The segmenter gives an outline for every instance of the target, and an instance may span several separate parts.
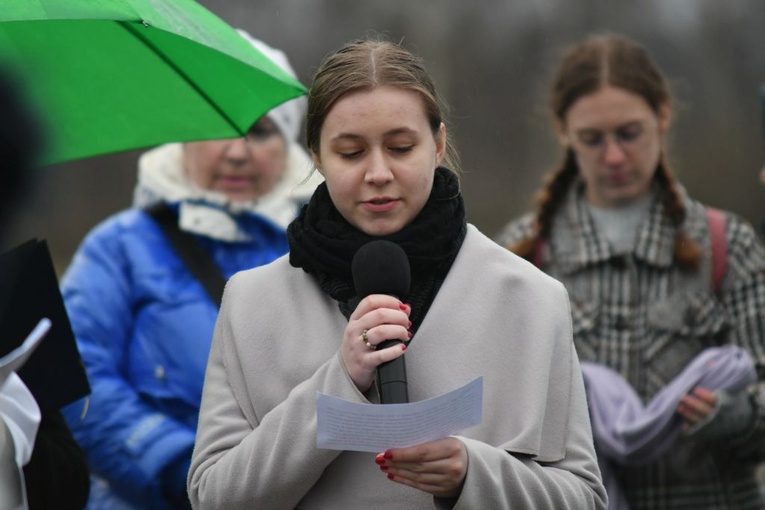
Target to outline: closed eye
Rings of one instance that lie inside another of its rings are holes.
[[[592,147],[597,147],[603,143],[604,136],[602,132],[596,131],[584,131],[579,133],[579,140],[585,145]]]
[[[635,140],[643,133],[643,129],[641,123],[633,123],[620,128],[616,131],[615,135],[618,140],[624,142],[630,142]]]
[[[357,151],[352,151],[340,152],[339,154],[342,159],[354,159],[359,157],[365,151],[361,150],[355,150]]]
[[[256,123],[246,134],[246,138],[250,139],[259,140],[263,140],[275,135],[280,134],[277,128],[264,125],[260,123]]]

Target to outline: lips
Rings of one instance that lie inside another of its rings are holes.
[[[609,184],[613,186],[621,186],[630,183],[632,179],[630,173],[625,171],[621,171],[619,172],[613,172],[609,173],[606,179]]]
[[[245,187],[251,185],[252,179],[248,177],[239,175],[233,175],[231,176],[220,176],[218,180],[224,186],[230,188],[238,188]]]
[[[395,208],[400,202],[401,200],[390,197],[378,197],[362,202],[363,206],[369,211],[374,212],[387,212]]]

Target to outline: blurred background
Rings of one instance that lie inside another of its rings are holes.
[[[673,85],[676,105],[668,152],[669,164],[690,193],[707,204],[732,211],[746,218],[760,231],[765,215],[762,198],[765,187],[759,183],[758,173],[765,163],[765,142],[761,93],[765,80],[765,3],[746,0],[645,0],[638,2],[610,2],[602,0],[492,0],[468,1],[387,0],[383,2],[348,0],[204,0],[200,3],[231,24],[287,52],[302,82],[308,86],[322,57],[348,40],[379,31],[422,56],[450,108],[449,127],[462,157],[462,181],[469,221],[492,237],[508,220],[529,210],[542,177],[558,162],[559,153],[550,125],[547,107],[547,86],[557,58],[568,44],[596,32],[618,32],[634,38],[645,45]],[[139,150],[42,168],[33,192],[11,229],[9,242],[16,244],[32,237],[47,239],[59,273],[63,272],[82,237],[104,217],[131,204]]]

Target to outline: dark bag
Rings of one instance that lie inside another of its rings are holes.
[[[191,273],[201,284],[212,301],[219,307],[221,302],[226,280],[219,268],[209,254],[192,234],[180,230],[178,226],[178,217],[174,210],[164,203],[160,203],[146,209],[147,213],[154,219],[172,245],[176,253]]]

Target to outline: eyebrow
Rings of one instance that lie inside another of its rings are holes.
[[[629,121],[625,122],[614,127],[613,130],[617,130],[622,129],[627,127],[631,127],[634,125],[642,125],[645,121],[641,119],[636,119]],[[582,127],[584,128],[577,129],[575,133],[598,132],[604,131],[603,129],[594,127]]]
[[[416,130],[406,127],[402,127],[398,128],[395,128],[383,133],[383,137],[387,137],[394,136],[401,134],[417,134]],[[330,139],[329,142],[333,142],[339,140],[355,140],[365,138],[362,136],[357,134],[351,133],[343,133],[341,132],[335,136]]]

